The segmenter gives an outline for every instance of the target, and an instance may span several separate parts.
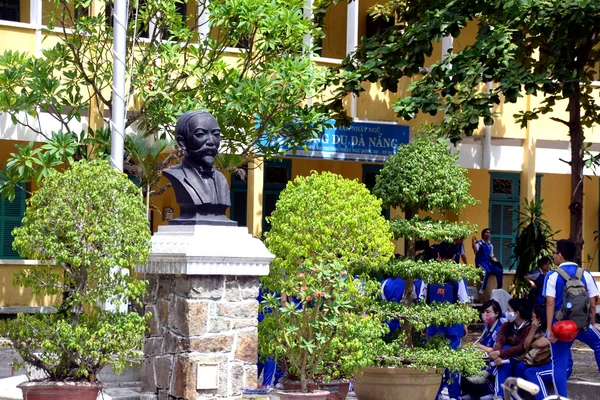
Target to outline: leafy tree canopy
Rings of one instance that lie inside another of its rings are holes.
[[[342,100],[349,93],[363,92],[362,82],[378,82],[384,91],[396,92],[401,78],[410,78],[409,95],[396,101],[392,106],[399,117],[410,120],[421,112],[433,115],[443,111],[444,116],[435,129],[455,142],[479,129],[481,121],[490,126],[498,115],[491,110],[502,101],[513,103],[525,95],[538,95],[541,102],[532,109],[519,111],[514,117],[522,126],[544,114],[566,107],[569,114],[568,119],[550,118],[561,124],[571,139],[571,239],[582,245],[583,167],[595,165],[599,159],[588,154],[583,128],[600,122],[600,107],[592,85],[597,76],[597,63],[600,58],[600,0],[522,0],[444,1],[392,0],[371,9],[376,17],[395,20],[395,25],[373,37],[365,39],[355,52],[345,60],[334,79],[340,85],[336,97],[328,106],[339,113]],[[450,53],[427,67],[425,59],[433,54],[433,44],[449,36],[460,37],[468,23],[477,24],[477,34],[462,50]],[[483,90],[486,82],[493,82],[491,91]]]
[[[261,154],[267,157],[282,155],[287,148],[281,144],[283,137],[291,148],[302,145],[322,128],[321,122],[329,119],[315,107],[304,104],[304,99],[315,95],[324,82],[324,70],[311,60],[312,49],[304,45],[303,40],[307,35],[319,35],[321,30],[303,15],[303,0],[227,0],[208,3],[203,0],[195,2],[148,0],[129,2],[129,23],[127,28],[126,98],[128,109],[125,126],[160,139],[171,136],[177,116],[190,109],[208,109],[218,120],[223,131],[222,151],[248,158]],[[112,1],[103,0],[98,10],[91,7],[89,0],[54,0],[45,36],[57,41],[56,45],[43,49],[41,57],[37,58],[20,51],[8,51],[0,55],[0,87],[0,112],[9,113],[14,124],[21,124],[38,133],[44,134],[38,118],[43,111],[58,120],[64,133],[79,132],[78,121],[89,112],[94,99],[99,105],[100,115],[111,114],[113,56],[112,51]]]

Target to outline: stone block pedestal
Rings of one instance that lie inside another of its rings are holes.
[[[149,330],[144,347],[144,359],[141,372],[143,399],[241,399],[242,387],[257,387],[257,301],[259,277],[268,273],[268,266],[273,257],[266,249],[261,241],[250,236],[245,228],[214,226],[161,226],[153,238],[151,261],[142,271],[150,283],[145,301],[145,311],[150,314]]]

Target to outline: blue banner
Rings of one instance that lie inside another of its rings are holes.
[[[376,162],[384,162],[392,155],[396,154],[398,146],[409,143],[409,126],[370,122],[354,122],[348,127],[325,128],[320,136],[306,143],[306,149],[298,148],[295,155],[297,157]],[[294,156],[290,150],[289,155]]]

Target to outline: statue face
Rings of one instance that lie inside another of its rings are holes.
[[[211,114],[200,114],[192,118],[188,123],[188,133],[187,137],[178,136],[177,140],[179,144],[185,152],[187,158],[205,168],[209,168],[214,165],[215,157],[219,148],[221,131],[217,121]]]

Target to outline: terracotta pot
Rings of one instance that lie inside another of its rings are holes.
[[[37,382],[33,381],[21,383],[18,387],[23,391],[23,400],[47,400],[51,399],[70,400],[96,400],[99,392],[102,387],[100,383],[80,382],[67,382],[45,381]]]
[[[280,400],[326,400],[329,392],[322,390],[315,390],[307,392],[298,391],[294,390],[277,390],[276,393]]]
[[[432,369],[425,371],[418,369],[404,367],[367,367],[359,370],[355,377],[354,388],[358,400],[397,400],[400,398],[414,400],[430,400],[435,398],[440,386],[443,371]],[[399,393],[403,394],[399,397]]]
[[[347,380],[333,380],[327,383],[321,382],[310,382],[308,385],[308,390],[317,390],[315,389],[325,390],[329,392],[326,400],[345,400],[348,394],[350,382]],[[299,380],[284,379],[281,381],[284,390],[301,390],[301,384]]]

